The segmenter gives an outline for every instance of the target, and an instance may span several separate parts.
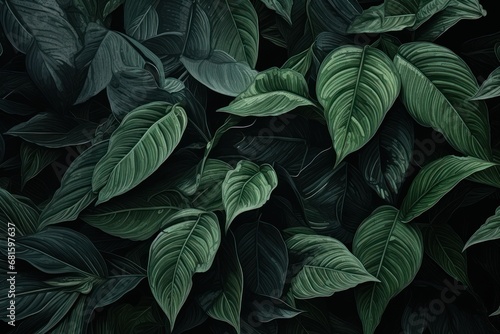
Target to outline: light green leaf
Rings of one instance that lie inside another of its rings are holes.
[[[336,292],[343,291],[354,287],[359,284],[372,281],[377,281],[379,280],[366,271],[361,262],[339,241],[331,237],[323,236],[301,234],[297,234],[286,240],[287,247],[291,253],[304,257],[303,266],[296,276],[291,280],[291,288],[294,297],[298,299],[309,299],[319,297],[327,297],[332,295]]]
[[[206,272],[212,264],[221,241],[221,234],[217,218],[215,214],[194,209],[188,209],[175,214],[168,222],[169,226],[158,235],[151,245],[148,264],[148,281],[154,297],[165,313],[170,323],[170,329],[173,329],[177,315],[187,298],[192,286],[192,276],[196,273]]]
[[[422,262],[423,254],[423,245],[422,236],[419,230],[408,224],[403,224],[398,217],[398,210],[390,206],[382,206],[377,209],[361,224],[356,233],[353,242],[353,253],[361,262],[369,273],[381,281],[362,285],[355,290],[356,301],[358,312],[363,324],[363,333],[368,334],[373,334],[381,319],[382,315],[390,300],[411,283],[418,271]]]
[[[221,289],[214,298],[211,294],[210,305],[206,311],[208,315],[214,319],[226,322],[235,328],[238,334],[240,331],[240,320],[241,306],[243,295],[243,272],[238,257],[234,236],[230,231],[227,240],[222,245],[219,254],[221,258],[218,275],[220,275],[221,285]]]
[[[150,175],[164,162],[177,146],[187,125],[187,115],[181,107],[162,102],[153,102],[140,107],[130,112],[111,136],[107,153],[97,164],[94,171],[92,182],[93,192],[99,192],[98,204],[124,193],[135,187]],[[155,146],[157,150],[150,149]]]
[[[65,173],[61,181],[61,186],[57,189],[49,203],[45,207],[40,215],[39,226],[40,230],[49,225],[69,221],[75,220],[81,212],[97,198],[97,194],[92,191],[92,186],[91,182],[95,166],[100,159],[105,155],[108,147],[108,141],[106,140],[94,145],[86,150],[74,160]]]
[[[113,199],[90,210],[84,211],[80,218],[89,224],[103,231],[108,234],[118,237],[135,241],[140,240],[145,240],[157,233],[169,218],[174,214],[183,208],[187,207],[186,203],[182,196],[176,192],[164,192],[148,200],[136,197],[118,198]]]
[[[467,275],[467,257],[461,252],[465,245],[459,235],[448,225],[442,225],[430,224],[424,226],[422,229],[425,252],[448,274],[455,279],[465,284],[470,285]]]
[[[291,13],[293,4],[293,0],[261,0],[268,8],[275,11],[282,17],[291,25],[292,25],[291,17]]]
[[[412,26],[416,23],[416,17],[413,13],[393,15],[387,15],[385,12],[385,7],[383,3],[382,5],[373,6],[363,11],[363,13],[356,17],[349,27],[348,33],[352,34],[367,33],[380,33],[394,31],[399,31]]]
[[[319,101],[324,108],[326,120],[337,156],[336,167],[349,154],[364,146],[373,137],[389,109],[399,94],[400,80],[395,68],[390,59],[381,51],[368,46],[363,47],[355,46],[342,46],[331,52],[323,62],[319,71],[316,89]]]
[[[241,213],[262,207],[269,199],[272,191],[276,188],[278,181],[277,175],[272,166],[265,164],[259,166],[249,161],[241,160],[237,165],[235,169],[228,172],[222,186],[222,198],[226,214],[226,219],[225,230],[227,231],[235,217]]]
[[[56,160],[61,156],[62,152],[59,150],[47,149],[34,145],[23,142],[20,149],[21,165],[21,181],[22,187],[31,179],[37,175],[46,167]]]
[[[25,198],[14,196],[4,189],[0,187],[0,212],[3,212],[8,221],[3,222],[2,231],[7,231],[7,223],[15,224],[16,236],[30,235],[36,232],[38,219],[40,215],[40,210],[28,199],[24,200]]]
[[[500,96],[500,67],[496,68],[482,84],[478,91],[469,99],[473,100],[484,100],[494,98]]]
[[[465,62],[450,50],[432,43],[420,42],[415,42],[402,45],[394,60],[396,67],[401,75],[402,85],[402,92],[401,97],[408,111],[421,125],[430,127],[442,133],[448,142],[457,150],[465,154],[488,160],[491,158],[490,137],[488,111],[483,101],[467,101],[479,88],[475,77]]]
[[[231,96],[237,96],[249,87],[255,78],[257,71],[253,70],[245,63],[238,62],[228,54],[223,51],[215,50],[208,58],[200,60],[193,59],[185,57],[181,57],[181,61],[191,75],[197,80],[209,88],[221,94]]]
[[[468,177],[468,180],[484,184],[498,188],[500,188],[500,150],[493,150],[493,160],[497,165],[482,171],[475,173]]]
[[[218,110],[239,116],[256,116],[260,117],[271,116],[278,116],[301,106],[314,106],[313,102],[309,100],[308,87],[307,82],[301,74],[293,70],[285,69],[272,68],[257,75],[254,82],[229,105]]]
[[[429,209],[435,204],[461,181],[474,173],[488,168],[496,164],[471,157],[446,156],[428,164],[420,171],[412,182],[401,205],[401,211],[399,217],[400,220],[405,223],[409,222]]]
[[[141,41],[156,36],[158,31],[159,21],[158,14],[155,8],[158,4],[158,0],[137,0],[135,1],[126,1],[124,8],[124,24],[126,33],[130,36],[139,41]]]
[[[288,264],[288,254],[286,246],[279,230],[270,224],[259,221],[245,224],[237,229],[235,233],[239,258],[242,266],[245,279],[244,282],[246,288],[256,294],[278,298],[281,297],[285,282]]]
[[[411,26],[412,30],[417,28],[434,15],[444,9],[448,5],[451,0],[385,0],[384,4],[385,14],[389,16],[411,14],[415,14],[415,23],[412,27]]]
[[[495,240],[500,238],[500,207],[496,209],[495,215],[488,218],[484,224],[469,238],[465,245],[464,250],[469,247],[476,244],[488,241]]]

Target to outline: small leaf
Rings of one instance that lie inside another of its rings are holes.
[[[484,224],[471,236],[465,245],[464,250],[469,247],[476,244],[488,241],[495,240],[500,238],[500,207],[496,211],[494,215],[488,218]]]
[[[227,231],[235,217],[241,213],[262,207],[269,199],[272,191],[276,188],[278,181],[276,173],[271,165],[265,164],[259,166],[249,161],[241,160],[237,165],[235,169],[228,172],[222,186],[222,196],[224,207],[226,211],[226,221],[225,230]]]
[[[312,64],[313,58],[313,52],[311,47],[301,52],[296,55],[291,57],[282,65],[281,69],[290,69],[298,72],[305,77],[309,71]]]
[[[21,163],[21,181],[22,187],[31,179],[37,175],[46,167],[56,160],[61,156],[62,152],[58,150],[47,149],[34,145],[28,144],[23,142],[20,149]]]
[[[330,237],[324,236],[297,234],[286,240],[287,246],[291,253],[296,254],[304,258],[303,267],[292,280],[291,285],[293,296],[298,299],[309,299],[319,297],[328,297],[332,295],[336,292],[343,291],[352,288],[361,283],[372,281],[378,281],[378,279],[369,274],[358,259],[339,241]]]
[[[255,320],[262,323],[266,323],[278,319],[291,319],[304,312],[305,311],[300,310],[289,305],[283,301],[279,299],[272,297],[267,296],[255,295],[252,299],[252,303],[250,307],[251,313]]]
[[[156,36],[158,31],[159,21],[158,14],[155,8],[159,2],[155,0],[136,0],[138,1],[125,2],[124,11],[124,20],[125,30],[128,35],[139,41],[141,41]]]
[[[484,100],[494,98],[500,96],[500,67],[496,68],[482,84],[478,91],[469,99],[474,100]]]
[[[268,8],[273,10],[277,13],[291,25],[292,25],[291,17],[291,13],[293,4],[293,0],[261,0]]]
[[[2,231],[7,231],[7,223],[11,223],[15,225],[17,236],[29,235],[36,232],[38,219],[40,215],[40,210],[28,199],[24,200],[24,198],[14,196],[4,189],[0,187],[0,212],[3,212],[8,221],[2,223]]]
[[[213,262],[221,241],[221,235],[217,218],[215,214],[193,209],[188,209],[175,214],[169,221],[169,226],[160,233],[151,244],[147,271],[150,288],[156,300],[169,319],[171,331],[173,329],[177,315],[187,298],[192,286],[192,276],[196,273],[206,272],[211,266]]]
[[[471,157],[467,157],[445,156],[426,165],[417,175],[413,181],[401,205],[401,211],[399,217],[400,220],[405,223],[409,222],[429,209],[435,204],[461,181],[474,173],[488,168],[496,164]]]

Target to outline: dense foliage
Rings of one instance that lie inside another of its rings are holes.
[[[482,22],[498,23],[492,8],[473,0],[0,0],[0,131],[0,263],[10,279],[0,281],[2,318],[11,333],[182,333],[193,332],[275,334],[324,333],[499,333],[500,325],[500,118],[497,105],[500,94],[500,32]],[[15,304],[15,319],[7,309]]]

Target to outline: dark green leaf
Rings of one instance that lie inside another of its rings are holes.
[[[22,161],[21,170],[21,179],[22,187],[31,179],[41,172],[43,169],[55,161],[63,153],[59,150],[47,149],[34,145],[23,142],[20,149],[21,163]]]

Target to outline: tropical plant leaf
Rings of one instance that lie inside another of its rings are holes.
[[[401,1],[393,0],[385,0],[384,5],[385,15],[391,16],[396,15],[415,14],[415,24],[410,28],[416,29],[435,14],[443,10],[449,4],[451,0],[405,0]]]
[[[304,312],[305,311],[300,310],[289,305],[283,301],[274,297],[264,296],[255,295],[251,306],[249,306],[250,310],[249,309],[250,314],[254,316],[254,320],[263,323],[267,323],[277,319],[291,319]]]
[[[127,34],[137,40],[142,41],[157,35],[159,23],[159,19],[158,14],[155,8],[158,2],[157,0],[140,0],[142,1],[125,2],[124,11],[124,20],[125,30]]]
[[[179,310],[185,302],[192,286],[192,277],[195,273],[206,272],[211,266],[213,262],[221,241],[221,234],[217,218],[215,214],[193,209],[186,209],[176,214],[169,219],[168,226],[155,239],[151,245],[148,264],[148,278],[150,287],[154,297],[165,313],[170,323],[170,329],[173,329]]]
[[[96,165],[92,180],[92,190],[99,193],[98,203],[102,203],[133,188],[149,176],[164,162],[177,146],[187,125],[187,115],[181,107],[162,102],[153,102],[140,107],[130,112],[111,136],[107,153]],[[150,151],[149,147],[163,148],[155,152]]]
[[[259,166],[249,161],[241,160],[234,169],[228,172],[222,186],[222,198],[226,214],[226,219],[225,230],[227,231],[235,217],[241,213],[262,207],[269,199],[272,191],[276,188],[278,181],[276,173],[271,165],[265,164]]]
[[[248,223],[240,226],[235,232],[238,254],[243,270],[245,288],[256,294],[278,298],[282,295],[285,282],[288,263],[288,254],[286,245],[279,231],[273,225],[259,221],[252,223]]]
[[[465,154],[489,160],[491,156],[489,124],[486,105],[482,102],[466,101],[478,90],[478,84],[473,74],[465,62],[447,48],[430,43],[418,42],[401,45],[394,61],[402,80],[402,99],[408,111],[421,125],[430,127],[442,133],[450,144],[459,151]],[[428,97],[422,101],[421,96]],[[439,73],[434,69],[439,68]]]
[[[7,222],[15,225],[16,236],[20,236],[29,235],[35,233],[37,229],[37,222],[40,215],[40,211],[31,201],[24,198],[14,196],[6,190],[0,187],[0,209],[8,220],[3,222],[2,231],[7,231]]]
[[[20,149],[21,163],[21,181],[22,187],[31,179],[35,177],[38,174],[46,167],[52,163],[60,157],[62,153],[60,150],[45,149],[41,147],[23,142]]]
[[[373,281],[378,282],[378,279],[368,273],[359,260],[339,241],[331,237],[310,235],[297,234],[286,240],[287,247],[292,254],[296,254],[303,257],[303,266],[291,282],[291,288],[294,297],[298,299],[309,299],[319,297],[327,297],[333,295],[334,293],[352,288],[359,284]]]
[[[291,13],[293,4],[293,0],[261,0],[268,8],[273,10],[277,13],[291,25],[292,25],[291,17]]]
[[[105,155],[108,147],[108,141],[106,140],[90,147],[74,160],[65,173],[61,181],[61,185],[50,201],[45,207],[40,215],[39,222],[39,230],[49,225],[75,220],[81,212],[97,198],[97,194],[92,191],[92,186],[91,182],[95,166],[100,159]]]
[[[382,315],[390,300],[401,291],[412,281],[420,267],[423,256],[423,244],[421,232],[411,225],[402,223],[399,218],[399,211],[392,206],[382,206],[375,210],[360,226],[356,232],[353,242],[353,253],[361,262],[369,273],[379,281],[362,285],[355,290],[357,309],[363,325],[363,333],[373,334],[380,321]]]
[[[190,200],[193,207],[203,209],[208,211],[223,210],[224,206],[222,200],[222,188],[221,186],[227,174],[232,168],[230,165],[220,160],[214,159],[208,159],[206,162],[195,193],[192,196]]]
[[[375,41],[371,46],[379,49],[385,53],[389,56],[389,58],[393,59],[397,53],[400,46],[401,46],[401,42],[396,38],[395,37],[388,34],[381,34],[378,40]]]
[[[316,89],[319,101],[324,108],[328,128],[332,137],[333,145],[337,155],[336,166],[349,154],[364,146],[375,134],[383,119],[398,95],[400,87],[400,79],[390,59],[381,51],[371,47],[343,46],[332,51],[323,62],[319,71]]]
[[[478,91],[472,96],[471,100],[482,100],[494,98],[500,96],[500,67],[496,68],[482,84]]]
[[[344,1],[342,0],[330,0],[328,1],[306,1],[306,7],[307,23],[313,38],[322,32],[327,31],[339,35],[346,35],[348,32],[348,27],[363,10],[357,1],[351,0]],[[297,20],[293,20],[293,14],[292,16],[292,21],[296,24]],[[300,3],[297,3],[296,7],[300,7]],[[304,36],[307,32],[301,31]],[[301,40],[305,40],[303,36]]]
[[[281,68],[284,69],[288,68],[297,72],[298,72],[304,76],[306,76],[309,71],[312,64],[313,58],[313,54],[312,47],[301,52],[296,55],[291,57],[283,64]]]
[[[464,250],[469,247],[476,244],[488,241],[495,240],[500,238],[500,206],[496,211],[494,215],[488,218],[484,224],[470,237],[463,248]]]
[[[356,17],[349,27],[348,33],[352,34],[367,33],[380,33],[403,30],[405,28],[415,25],[416,21],[416,16],[414,13],[396,14],[390,14],[386,13],[386,5],[384,4],[373,6],[363,11],[363,13]]]
[[[410,221],[422,214],[435,204],[461,181],[476,172],[486,169],[496,164],[471,157],[467,157],[445,156],[426,165],[417,175],[410,186],[404,199],[401,205],[401,211],[399,217],[400,220],[405,223]]]

